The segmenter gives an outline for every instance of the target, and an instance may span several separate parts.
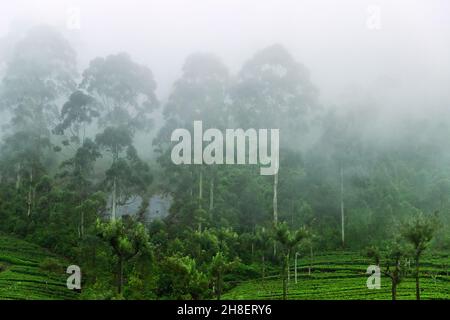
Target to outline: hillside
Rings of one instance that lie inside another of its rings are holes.
[[[355,253],[346,253],[340,252],[336,253],[325,254],[315,257],[312,274],[308,275],[309,258],[298,259],[299,269],[297,285],[294,279],[294,265],[291,263],[290,281],[288,299],[337,300],[347,300],[351,299],[370,300],[391,300],[391,283],[389,277],[381,276],[381,289],[370,290],[365,286],[368,277],[365,273],[370,261]],[[435,254],[424,257],[421,269],[421,292],[423,299],[450,299],[450,260],[448,254]],[[222,299],[282,299],[282,281],[277,273],[272,273],[263,282],[261,279],[243,282],[225,294]],[[399,284],[397,299],[402,300],[415,300],[415,283],[413,278],[410,274]]]
[[[40,247],[18,239],[7,236],[0,235],[0,299],[30,299],[34,300],[65,299],[76,299],[76,294],[66,288],[66,283],[67,276],[65,273],[63,260]]]
[[[76,299],[77,295],[66,288],[65,261],[59,257],[36,245],[8,236],[0,235],[0,299],[36,299],[40,300],[57,299]],[[357,253],[343,252],[323,254],[315,256],[311,275],[308,276],[309,258],[303,257],[298,259],[298,282],[295,284],[293,260],[290,269],[290,281],[288,299],[390,299],[390,280],[382,275],[381,290],[369,290],[366,286],[367,276],[364,271],[371,262]],[[423,261],[421,272],[421,281],[422,295],[424,299],[448,299],[450,295],[449,256],[442,253],[425,256]],[[271,271],[264,281],[258,280],[244,281],[223,295],[223,299],[280,299],[282,294],[282,284],[277,271],[270,267]],[[398,299],[414,299],[414,279],[409,275],[400,284],[398,290]]]

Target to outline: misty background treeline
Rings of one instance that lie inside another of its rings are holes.
[[[136,62],[125,52],[93,58],[83,71],[77,65],[77,53],[58,31],[46,25],[32,28],[4,51],[0,90],[2,137],[0,155],[0,231],[19,236],[71,259],[83,268],[91,297],[107,297],[112,292],[111,283],[118,281],[119,293],[129,297],[202,297],[222,286],[224,270],[242,261],[240,275],[253,272],[245,267],[255,259],[277,260],[277,248],[266,234],[273,226],[283,222],[292,230],[307,228],[314,250],[359,250],[371,245],[381,245],[397,236],[399,224],[420,213],[426,216],[438,216],[440,226],[431,245],[436,250],[450,250],[450,117],[444,112],[388,118],[376,101],[357,97],[347,105],[340,101],[326,106],[320,100],[320,88],[310,80],[310,70],[278,43],[254,52],[236,73],[232,73],[216,54],[200,52],[189,55],[167,98],[162,101],[155,93],[157,84],[150,68]],[[203,128],[280,128],[280,170],[276,176],[260,176],[258,165],[173,165],[170,156],[171,148],[170,135],[175,128],[192,128],[193,120],[203,120]],[[170,194],[174,200],[167,218],[148,222],[145,218],[149,198],[155,194]],[[144,201],[132,217],[119,218],[117,209],[139,196]],[[119,267],[118,280],[109,279],[117,263]],[[206,274],[210,274],[214,284],[208,282]]]

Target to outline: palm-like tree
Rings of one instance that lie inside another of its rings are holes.
[[[274,235],[275,240],[281,244],[281,250],[283,254],[282,272],[283,288],[283,300],[287,300],[287,277],[289,265],[290,256],[296,246],[300,244],[301,241],[307,237],[307,232],[304,228],[294,231],[290,231],[286,223],[280,223],[275,226],[275,230]]]
[[[421,255],[428,246],[433,237],[435,232],[438,227],[437,214],[427,219],[421,212],[408,222],[403,225],[402,228],[401,233],[404,239],[408,241],[413,247],[414,253],[415,269],[416,291],[416,299],[420,300],[419,272],[420,260]]]

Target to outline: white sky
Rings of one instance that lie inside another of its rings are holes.
[[[350,88],[361,88],[373,95],[384,94],[402,98],[402,103],[411,92],[411,103],[426,104],[431,99],[438,100],[447,99],[450,86],[450,1],[442,0],[388,0],[384,1],[348,0],[239,0],[96,0],[0,0],[0,38],[6,35],[12,21],[29,21],[65,27],[68,18],[67,9],[74,7],[80,9],[81,27],[80,31],[66,30],[66,36],[70,38],[79,53],[79,62],[83,68],[92,57],[123,51],[129,52],[134,59],[149,66],[154,73],[159,86],[158,93],[160,98],[164,98],[173,82],[179,74],[181,65],[188,54],[197,51],[210,51],[218,54],[230,68],[234,72],[259,49],[276,42],[285,45],[297,59],[308,67],[314,82],[320,89],[323,101],[332,102]],[[367,10],[369,5],[377,5],[381,10],[381,30],[370,30],[366,24],[369,14]]]

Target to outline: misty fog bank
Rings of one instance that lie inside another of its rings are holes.
[[[412,111],[445,108],[449,100],[448,88],[450,83],[450,22],[448,18],[450,4],[446,1],[343,1],[338,4],[332,1],[155,1],[31,1],[24,0],[11,3],[2,3],[0,7],[0,45],[1,59],[5,59],[8,49],[17,40],[15,36],[31,25],[44,23],[58,27],[77,50],[80,71],[84,69],[93,57],[126,51],[137,61],[150,67],[158,84],[157,93],[160,100],[166,99],[187,55],[193,52],[213,52],[220,57],[233,73],[258,50],[274,43],[283,44],[298,61],[302,63],[310,70],[312,81],[320,90],[322,102],[326,105],[333,104],[342,107],[373,99],[378,107],[388,112],[395,111],[403,115]],[[372,4],[380,8],[380,29],[369,29]],[[70,29],[71,8],[79,9],[79,28]]]

